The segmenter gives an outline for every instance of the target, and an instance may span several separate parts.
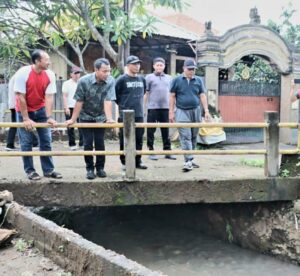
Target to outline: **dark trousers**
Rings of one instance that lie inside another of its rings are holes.
[[[67,132],[68,136],[69,144],[70,147],[75,146],[76,146],[75,135],[75,129],[73,128],[67,128]],[[83,142],[82,129],[80,128],[78,129],[79,133],[79,146],[83,146]],[[71,119],[73,112],[74,109],[73,108],[69,108],[70,110],[70,115],[65,114],[65,116],[66,120],[67,120]],[[79,122],[78,118],[77,121],[78,122]]]
[[[142,150],[143,144],[143,142],[144,128],[136,128],[136,150]],[[123,151],[124,149],[124,139],[123,128],[120,128],[119,135],[120,150]],[[140,164],[141,162],[141,155],[136,155],[136,165]],[[125,165],[125,155],[120,155],[120,159],[122,164]],[[136,117],[135,120],[135,122],[143,122],[143,117]],[[118,122],[123,122],[123,119],[119,117]]]
[[[148,123],[157,123],[155,122],[165,123],[169,122],[169,109],[148,109],[147,120]],[[163,149],[166,150],[170,150],[171,148],[171,144],[169,136],[169,129],[167,128],[161,128],[161,132],[163,143]],[[154,136],[156,129],[157,128],[147,128],[147,146],[149,150],[154,150]]]
[[[8,134],[7,137],[7,142],[6,147],[10,148],[14,148],[15,147],[14,145],[15,137],[17,132],[17,128],[9,128]],[[11,122],[16,122],[16,110],[14,109],[10,109],[11,113]],[[36,146],[38,146],[38,139],[34,133],[32,132],[31,131],[33,143],[34,148]]]
[[[105,129],[103,128],[82,128],[82,132],[84,145],[84,151],[91,151],[94,149],[97,151],[105,151],[104,138]],[[98,170],[100,169],[104,169],[105,161],[105,156],[101,156],[97,155],[96,157],[96,161],[95,166],[94,165],[94,160],[93,156],[84,156],[84,158],[86,165],[86,169],[89,170],[94,170],[94,167]],[[90,123],[93,121],[80,120],[80,122],[85,123]]]

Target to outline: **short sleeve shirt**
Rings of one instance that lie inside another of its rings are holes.
[[[27,108],[29,112],[36,111],[45,106],[45,94],[55,94],[57,90],[56,89],[56,83],[55,74],[50,70],[43,70],[42,72],[38,73],[34,70],[32,65],[28,65],[30,66],[25,66],[21,68],[16,72],[14,82],[14,93],[20,93],[25,94],[27,104]],[[16,111],[19,112],[20,110],[20,105],[18,99],[16,102]]]
[[[77,82],[76,82],[72,79],[68,79],[70,80],[65,81],[62,86],[62,92],[63,94],[67,94],[67,99],[68,107],[70,108],[74,108],[76,101],[75,102],[74,97],[77,87]]]
[[[115,81],[113,77],[109,76],[106,81],[97,82],[95,72],[87,75],[80,78],[78,82],[77,88],[74,97],[76,101],[84,102],[78,119],[85,121],[100,122],[105,122],[106,118],[104,110],[104,101],[113,101],[116,99],[115,90]]]
[[[171,87],[171,93],[175,93],[176,101],[176,107],[180,108],[181,109],[193,109],[199,106],[200,104],[200,100],[199,96],[201,93],[205,93],[206,91],[205,87],[200,77],[196,76],[189,80],[182,74],[174,79],[172,82]]]
[[[144,77],[139,75],[134,77],[124,74],[117,79],[116,84],[116,101],[119,106],[119,113],[120,118],[123,118],[123,110],[134,110],[135,114],[135,117],[143,117],[143,101],[144,95],[146,91],[146,82]]]
[[[170,87],[172,79],[171,76],[170,76],[166,74],[162,74],[158,75],[158,74],[153,73],[146,76],[146,89],[149,94],[147,104],[147,109],[169,109],[169,105]]]

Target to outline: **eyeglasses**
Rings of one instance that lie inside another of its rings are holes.
[[[73,74],[80,74],[82,72],[73,72]]]
[[[187,68],[188,71],[195,71],[196,68]]]

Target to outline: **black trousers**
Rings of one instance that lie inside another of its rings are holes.
[[[142,150],[143,144],[143,142],[144,128],[136,128],[136,150]],[[123,128],[120,128],[119,135],[120,151],[124,150],[124,137]],[[136,155],[136,165],[140,164],[142,162],[141,159],[141,155]],[[125,165],[125,155],[120,155],[120,159],[122,164]],[[143,117],[136,117],[135,120],[135,122],[143,122]],[[123,122],[123,119],[119,117],[118,122]]]
[[[103,128],[82,128],[82,132],[84,145],[84,151],[91,151],[94,149],[98,151],[105,151],[104,139],[105,129]],[[93,156],[84,156],[84,158],[86,165],[86,169],[89,170],[94,170],[94,167],[98,170],[100,169],[104,169],[105,161],[105,156],[98,156],[97,154],[96,158],[96,162],[94,166],[94,164],[94,160]],[[91,123],[91,121],[81,120],[80,121],[80,122],[85,123]]]
[[[9,128],[8,134],[7,136],[7,140],[6,147],[11,148],[15,148],[14,143],[17,130],[17,128]],[[14,109],[10,109],[11,113],[11,122],[16,122],[16,110]],[[38,139],[34,132],[30,132],[32,133],[32,136],[33,146],[38,146]]]
[[[169,109],[148,109],[147,120],[148,123],[157,123],[155,122],[165,123],[169,122]],[[171,142],[169,136],[169,129],[167,128],[161,128],[161,132],[163,143],[163,149],[166,150],[171,150]],[[154,150],[154,136],[156,129],[157,128],[147,128],[147,146],[149,150]]]
[[[75,129],[73,128],[67,128],[67,132],[68,136],[69,144],[70,147],[75,146],[76,146],[75,135]],[[79,133],[79,146],[83,146],[83,142],[82,129],[80,128],[78,129]],[[65,116],[66,120],[67,120],[71,119],[73,112],[74,109],[73,108],[69,108],[70,110],[70,115],[65,114]],[[77,121],[78,122],[79,122],[78,118]]]

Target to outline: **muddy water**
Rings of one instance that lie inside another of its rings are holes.
[[[67,226],[91,241],[122,254],[129,258],[138,262],[153,270],[159,270],[168,275],[181,276],[192,275],[213,275],[266,276],[284,275],[289,276],[300,276],[300,267],[253,251],[247,250],[209,236],[205,235],[194,229],[193,225],[177,226],[172,217],[180,214],[180,207],[169,208],[165,209],[161,206],[153,206],[151,207],[131,207],[109,208],[85,209],[74,213],[65,220]]]

